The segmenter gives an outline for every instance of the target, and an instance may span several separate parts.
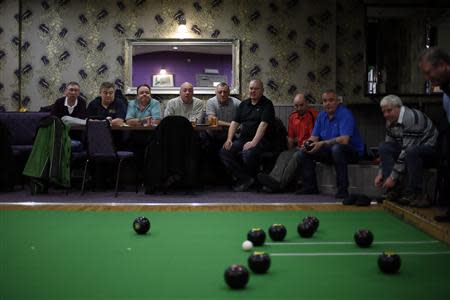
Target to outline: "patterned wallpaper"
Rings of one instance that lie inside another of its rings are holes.
[[[120,89],[124,83],[123,61],[125,38],[176,38],[177,23],[174,18],[180,10],[184,13],[189,31],[189,38],[238,38],[242,42],[241,75],[242,98],[246,96],[248,82],[253,78],[261,78],[265,84],[266,95],[278,104],[289,104],[295,92],[302,90],[311,93],[309,99],[313,102],[320,98],[320,92],[327,88],[336,88],[343,94],[345,103],[368,102],[363,98],[364,62],[363,56],[364,46],[364,8],[358,0],[272,0],[200,0],[196,1],[162,0],[123,0],[119,1],[69,0],[42,1],[22,0],[22,15],[18,16],[18,0],[2,0],[0,6],[0,104],[9,110],[18,110],[18,75],[22,77],[21,88],[22,102],[28,109],[33,111],[50,104],[61,95],[66,82],[73,80],[80,82],[83,94],[89,101],[97,95],[100,83],[107,80],[115,82]],[[22,41],[19,40],[19,24],[22,20]],[[18,50],[19,45],[22,50],[21,63],[19,67]]]

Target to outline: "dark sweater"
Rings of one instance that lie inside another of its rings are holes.
[[[78,101],[71,115],[68,110],[68,108],[64,105],[65,103],[65,97],[62,97],[56,100],[53,108],[51,114],[59,118],[61,118],[64,116],[69,116],[77,118],[84,119],[87,117],[86,108],[86,101],[79,97],[78,96]]]

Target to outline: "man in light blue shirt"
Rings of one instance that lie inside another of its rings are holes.
[[[147,125],[146,120],[151,117],[152,124],[158,124],[161,118],[161,111],[160,102],[156,100],[151,98],[151,89],[149,85],[145,84],[142,84],[137,87],[137,99],[129,101],[127,110],[126,119],[126,123],[131,126]]]
[[[151,98],[151,90],[149,85],[145,84],[142,84],[137,87],[137,99],[129,101],[126,117],[126,123],[130,126],[148,126],[150,121],[152,126],[159,124],[161,117],[161,109],[159,101]],[[130,149],[135,153],[137,164],[136,164],[139,180],[142,180],[142,174],[144,173],[145,149],[152,142],[154,132],[144,131],[131,131],[127,141]]]

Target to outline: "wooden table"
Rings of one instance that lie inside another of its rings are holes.
[[[112,131],[153,131],[158,127],[151,126],[111,126]],[[194,128],[195,131],[203,131],[210,130],[214,131],[227,130],[227,127],[223,126],[196,125]],[[87,126],[83,125],[74,125],[70,127],[70,130],[85,130]]]

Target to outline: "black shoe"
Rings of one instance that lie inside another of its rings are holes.
[[[356,204],[357,199],[356,195],[352,194],[350,195],[349,196],[349,197],[344,198],[344,200],[342,202],[343,205],[352,205]]]
[[[356,198],[356,200],[355,205],[360,206],[370,206],[371,202],[371,198],[364,194],[358,194]]]
[[[335,195],[335,198],[342,199],[350,198],[349,197],[349,193],[345,190],[340,190],[342,191],[338,191]]]
[[[261,191],[265,193],[274,193],[274,191],[268,187],[266,186],[262,186]]]
[[[450,209],[443,215],[439,215],[434,217],[434,220],[437,222],[450,222]]]
[[[399,202],[403,195],[403,188],[400,182],[399,184],[397,184],[392,188],[387,190],[385,196],[385,200],[387,200],[393,202]]]
[[[401,198],[397,200],[397,204],[398,203],[401,205],[409,205],[415,200],[416,196],[414,193],[410,192],[406,192]]]
[[[233,189],[236,192],[244,192],[248,190],[253,184],[254,183],[254,179],[250,177],[248,180],[241,182],[234,186]]]
[[[268,187],[269,188],[273,191],[276,191],[281,189],[280,182],[279,182],[269,175],[264,173],[259,173],[257,176],[258,181],[264,186]]]
[[[300,195],[306,195],[319,194],[319,192],[317,188],[307,189],[303,188],[301,189],[296,191],[295,194]]]

